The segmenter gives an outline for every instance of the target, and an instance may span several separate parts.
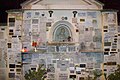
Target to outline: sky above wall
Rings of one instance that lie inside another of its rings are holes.
[[[15,9],[20,9],[21,8],[20,4],[25,1],[27,0],[0,0],[0,23],[6,23],[7,21],[7,13],[5,12],[6,10]],[[118,19],[120,23],[120,0],[98,0],[105,4],[104,7],[104,9],[114,9],[119,10],[118,15]]]

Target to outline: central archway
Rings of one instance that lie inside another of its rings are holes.
[[[56,27],[53,33],[53,41],[58,41],[63,42],[68,41],[68,38],[71,37],[72,37],[71,31],[67,25],[65,24],[60,24],[57,26]]]
[[[53,26],[51,30],[51,37],[52,41],[59,42],[65,42],[69,40],[69,38],[71,38],[73,42],[74,37],[73,39],[73,29],[74,31],[73,27],[69,22],[65,21],[59,21],[57,22],[53,25]]]

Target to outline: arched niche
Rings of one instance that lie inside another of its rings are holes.
[[[51,41],[54,42],[69,42],[67,41],[73,42],[74,38],[73,36],[73,32],[74,30],[72,25],[70,25],[72,24],[66,21],[59,21],[57,22],[53,25],[53,26],[51,30],[51,35],[50,33],[51,37],[50,35],[51,39]]]

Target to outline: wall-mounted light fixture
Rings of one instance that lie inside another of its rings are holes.
[[[52,16],[53,11],[51,10],[49,12],[51,18]]]
[[[75,19],[77,12],[77,11],[73,11],[74,17]]]

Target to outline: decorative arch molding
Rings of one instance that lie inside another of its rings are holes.
[[[69,38],[69,35],[72,39],[73,42],[74,40],[74,35],[73,37],[74,32],[74,28],[73,28],[72,24],[67,21],[59,21],[55,23],[52,27],[50,31],[50,35],[49,33],[50,37],[51,40],[50,41],[54,42],[53,41],[57,42],[58,40],[58,42],[61,41],[65,40],[65,42],[68,36]],[[58,37],[61,35],[65,36],[63,37]],[[64,29],[64,30],[63,31],[63,29]],[[62,32],[61,33],[61,31],[62,31]]]

